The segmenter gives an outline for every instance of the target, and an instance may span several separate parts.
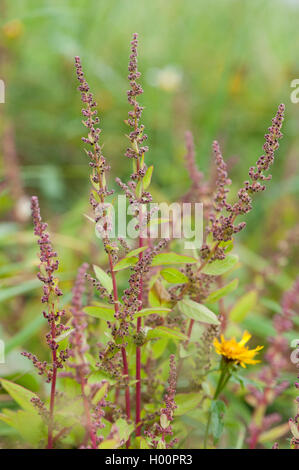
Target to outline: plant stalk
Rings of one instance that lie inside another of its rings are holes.
[[[131,414],[130,403],[130,391],[128,383],[129,375],[127,356],[126,351],[124,345],[123,347],[122,345],[121,350],[123,365],[123,375],[125,376],[126,386],[125,391],[126,411],[127,419],[130,419]],[[115,273],[113,269],[113,266],[112,257],[110,253],[108,253],[109,262],[111,275],[112,278],[113,290],[114,305],[115,313],[118,313],[119,309],[118,302],[118,297],[116,280]]]
[[[141,415],[141,349],[139,345],[136,348],[136,416],[135,420],[136,424],[136,436],[141,436],[141,427],[140,423]],[[143,281],[141,277],[140,282],[140,287],[138,297],[138,301],[142,302],[143,294]],[[140,316],[137,320],[137,334],[140,332],[142,324],[142,319]],[[140,235],[139,240],[139,248],[143,247],[143,239]],[[139,259],[143,258],[142,257],[142,253],[139,253]],[[138,310],[141,310],[143,304],[141,304]]]
[[[56,386],[57,372],[56,361],[57,359],[56,350],[52,350],[52,355],[53,373],[51,382],[50,405],[49,413],[48,432],[48,443],[47,448],[49,449],[53,449],[53,439],[54,417],[54,410],[55,402]],[[51,328],[51,334],[52,338],[55,338],[55,325],[54,321],[52,321]]]
[[[222,364],[222,369],[215,392],[213,397],[213,401],[216,400],[225,387],[227,383],[231,376],[231,373],[228,366],[222,361],[221,366]],[[211,422],[212,414],[210,410],[209,412],[208,419],[206,428],[205,432],[204,443],[204,449],[206,449],[209,435],[209,430]]]

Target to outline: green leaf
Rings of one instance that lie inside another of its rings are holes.
[[[86,314],[96,318],[99,318],[106,321],[113,321],[114,319],[114,308],[110,306],[106,305],[102,304],[104,305],[94,306],[89,306],[84,308],[83,310]]]
[[[169,338],[167,337],[161,337],[161,338],[157,340],[151,344],[151,352],[153,359],[157,359],[161,357],[165,350],[169,342]]]
[[[224,241],[220,242],[219,247],[223,248],[225,252],[226,253],[230,252],[233,248],[234,247],[233,240],[227,240],[229,241]]]
[[[160,438],[157,445],[157,449],[166,449],[166,445],[165,441],[164,441]]]
[[[36,412],[35,414],[29,411],[21,410],[14,411],[9,409],[4,409],[2,414],[0,414],[0,420],[4,422],[13,428],[17,430],[24,440],[25,442],[30,444],[36,448],[40,443],[46,436],[46,427],[41,417]]]
[[[139,445],[139,447],[137,448],[144,449],[149,449],[151,448],[147,441],[144,437],[138,437],[137,436],[136,441]]]
[[[210,310],[205,306],[190,299],[183,299],[177,304],[181,312],[191,319],[205,323],[217,325],[220,323],[216,315]]]
[[[116,449],[120,445],[118,440],[114,439],[106,439],[97,447],[100,449]]]
[[[232,374],[231,379],[233,381],[240,384],[243,389],[249,385],[253,386],[258,390],[262,392],[264,387],[264,384],[255,380],[252,380],[247,377],[242,375],[237,372],[234,371]]]
[[[70,328],[69,330],[65,331],[55,338],[56,343],[57,342],[60,342],[69,336],[74,330],[74,328]]]
[[[211,404],[211,431],[213,436],[216,441],[218,441],[222,433],[223,429],[223,415],[226,409],[226,407],[223,401],[219,400],[213,400]]]
[[[13,399],[25,410],[34,414],[38,414],[38,412],[31,401],[29,401],[33,398],[39,398],[36,394],[20,385],[14,383],[8,380],[4,379],[0,379],[0,382],[2,386]]]
[[[162,413],[160,417],[160,424],[163,429],[166,429],[169,425],[170,423],[166,415],[167,414]]]
[[[147,246],[142,246],[144,247],[140,247],[132,250],[126,254],[125,258],[129,258],[137,256],[138,254],[144,251],[149,247]]]
[[[223,297],[227,295],[233,291],[237,288],[239,282],[237,278],[226,285],[219,289],[211,293],[205,301],[208,303],[212,303],[216,302]]]
[[[275,427],[260,434],[258,441],[259,443],[263,444],[271,442],[274,442],[281,438],[286,434],[289,433],[290,427],[289,428],[289,423],[284,423]]]
[[[172,310],[168,308],[159,307],[155,307],[157,308],[146,308],[141,310],[134,315],[134,318],[143,317],[153,314],[163,315],[166,314]]]
[[[147,339],[151,339],[155,338],[166,337],[178,340],[184,340],[185,342],[189,338],[178,330],[174,330],[166,327],[164,326],[160,326],[155,328],[148,331],[147,335]]]
[[[216,276],[221,275],[233,268],[238,261],[238,259],[239,259],[237,255],[229,254],[231,255],[227,255],[225,259],[221,260],[217,259],[212,262],[207,264],[201,271],[202,273]]]
[[[96,276],[99,281],[103,287],[107,290],[110,295],[111,292],[113,287],[112,280],[111,276],[110,276],[101,268],[95,265],[93,265],[93,268]]]
[[[281,315],[282,309],[281,305],[277,302],[271,299],[265,297],[260,299],[260,303],[264,305],[267,309],[271,310]]]
[[[147,170],[143,178],[143,188],[144,190],[148,188],[151,182],[152,175],[154,167],[151,165]]]
[[[188,282],[188,280],[187,276],[178,270],[174,268],[164,268],[160,273],[165,280],[170,283],[184,283]]]
[[[119,271],[135,265],[138,261],[138,258],[135,256],[131,256],[133,257],[125,257],[113,266],[113,271]]]
[[[248,314],[243,323],[243,326],[254,335],[256,335],[262,337],[270,337],[275,335],[276,331],[274,327],[273,326],[272,321],[268,318],[261,317],[260,315],[252,314]]]
[[[143,189],[142,184],[142,180],[139,180],[136,186],[136,190],[135,190],[137,198],[140,198],[142,195],[142,191]]]
[[[95,405],[106,395],[109,385],[108,381],[107,383],[106,381],[98,391],[97,391],[92,399],[92,403]]]
[[[192,264],[197,263],[197,259],[188,256],[182,255],[172,252],[168,253],[161,253],[157,255],[153,258],[152,265],[153,266],[165,265],[174,264]]]
[[[132,423],[133,424],[128,424],[125,419],[121,418],[119,418],[115,423],[116,427],[117,427],[120,440],[126,442],[134,430],[135,429],[135,425]]]
[[[94,371],[96,372],[92,372],[88,378],[88,384],[94,385],[92,384],[98,384],[102,381],[104,380],[108,382],[110,385],[114,385],[116,382],[117,381],[108,374],[103,371]]]
[[[229,316],[231,321],[236,322],[242,322],[250,311],[256,306],[257,300],[257,291],[253,290],[247,293],[240,298],[236,303],[230,312]]]
[[[175,399],[176,405],[177,403],[177,408],[174,412],[175,417],[176,416],[180,416],[185,414],[192,410],[198,406],[202,399],[202,395],[199,393],[178,393],[180,394],[176,394]]]

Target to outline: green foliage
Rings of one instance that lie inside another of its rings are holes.
[[[211,429],[213,437],[216,442],[218,441],[222,433],[223,429],[223,416],[225,412],[226,408],[226,407],[223,401],[219,400],[213,400],[211,404]]]
[[[198,407],[202,400],[202,396],[198,393],[192,393],[188,392],[190,393],[179,393],[176,395],[176,399],[177,409],[175,410],[175,414],[176,416],[180,416],[184,415]]]
[[[153,171],[153,165],[152,165],[150,166],[149,166],[142,181],[143,183],[143,188],[144,190],[148,188],[151,182],[152,175]]]
[[[187,336],[182,333],[178,330],[168,328],[164,326],[160,326],[155,328],[148,331],[147,335],[147,339],[151,339],[163,337],[170,338],[176,340],[185,341],[188,339]]]
[[[12,382],[5,379],[0,379],[0,382],[2,386],[13,399],[25,410],[31,413],[38,413],[31,401],[32,398],[37,398],[37,395],[17,384]]]
[[[167,265],[174,264],[184,264],[188,263],[193,264],[197,262],[197,260],[191,257],[174,253],[160,253],[153,258],[152,265],[153,266]]]
[[[162,315],[166,315],[172,310],[168,308],[157,307],[155,308],[146,308],[142,309],[138,312],[135,315],[136,318],[141,317],[145,317],[153,314]]]
[[[235,322],[239,322],[243,321],[246,317],[248,313],[252,311],[256,305],[257,301],[257,292],[253,290],[245,294],[241,297],[239,299],[233,307],[231,311],[230,312],[230,320]]]
[[[46,428],[40,416],[24,410],[13,411],[9,409],[4,409],[0,416],[0,420],[7,424],[16,430],[20,435],[23,438],[24,442],[28,443],[37,449],[39,447],[40,443],[44,441],[46,436]]]
[[[166,268],[168,269],[163,269],[160,273],[165,280],[170,283],[184,283],[188,282],[188,278],[182,273],[176,269],[174,268]]]
[[[232,241],[221,243],[227,258],[205,264],[202,273],[217,277],[211,285],[209,296],[181,300],[175,309],[166,291],[179,284],[186,285],[187,277],[179,269],[187,263],[200,267],[199,252],[191,251],[184,256],[181,241],[172,241],[166,253],[157,254],[152,263],[154,275],[148,282],[150,290],[148,308],[142,308],[134,318],[142,318],[146,340],[142,350],[142,394],[151,401],[147,404],[150,414],[160,410],[167,383],[169,354],[177,354],[179,370],[173,428],[181,448],[201,447],[209,406],[212,410],[211,433],[219,447],[246,448],[249,427],[256,405],[248,390],[251,385],[262,391],[263,386],[255,377],[267,363],[262,351],[260,364],[233,375],[222,397],[228,405],[224,410],[223,400],[211,400],[217,381],[218,356],[203,349],[205,332],[218,325],[224,314],[228,324],[225,335],[240,337],[245,328],[253,335],[252,342],[269,347],[269,337],[274,336],[273,317],[281,312],[281,298],[297,274],[298,248],[293,247],[298,219],[297,201],[299,184],[294,157],[297,141],[298,107],[289,101],[291,77],[296,77],[299,9],[290,2],[217,0],[212,15],[209,2],[194,0],[185,3],[154,0],[145,5],[135,0],[125,4],[116,0],[69,2],[31,0],[27,2],[6,2],[0,24],[1,72],[9,88],[0,121],[2,144],[0,170],[3,186],[0,198],[0,278],[0,339],[5,341],[5,364],[1,364],[0,438],[2,449],[14,446],[46,447],[47,427],[30,400],[40,395],[48,408],[48,389],[27,360],[20,355],[22,350],[34,351],[42,360],[49,361],[49,352],[44,338],[47,323],[42,315],[40,283],[35,277],[37,261],[26,197],[38,193],[59,255],[59,275],[69,326],[72,319],[70,308],[71,291],[78,267],[84,261],[88,261],[100,283],[111,293],[112,283],[106,255],[99,240],[94,237],[94,223],[88,211],[88,169],[79,145],[82,132],[78,115],[80,104],[73,71],[73,57],[80,53],[92,87],[96,89],[105,144],[103,150],[112,168],[109,186],[115,189],[114,175],[125,179],[131,171],[122,157],[126,147],[125,98],[128,42],[133,30],[140,32],[140,65],[145,93],[141,103],[145,106],[144,119],[149,139],[148,168],[137,189],[139,194],[150,186],[155,201],[178,201],[189,190],[190,182],[184,163],[183,133],[190,127],[194,129],[198,165],[205,175],[212,175],[210,143],[220,136],[232,183],[232,194],[236,194],[240,182],[247,178],[247,169],[260,154],[264,129],[278,102],[287,102],[287,122],[280,154],[273,169],[273,183],[254,205],[254,209],[246,218],[247,228]],[[116,353],[108,348],[112,337],[105,321],[115,321],[112,304],[91,302],[87,292],[84,302],[88,325],[89,350],[84,356],[91,366],[87,386],[110,383],[96,391],[95,402],[108,392],[108,399],[114,402],[118,385],[125,380],[98,369],[98,342],[107,347],[107,368]],[[60,441],[61,447],[79,447],[84,439],[79,384],[67,378],[58,380],[58,392],[62,394],[65,411],[57,409],[57,423],[72,427]],[[271,412],[281,414],[281,423],[261,434],[257,446],[270,447],[278,439],[280,447],[288,447],[287,423],[296,392],[290,388],[271,404]],[[136,438],[131,424],[121,418],[114,421],[118,430],[110,439],[111,422],[104,419],[102,448],[118,448],[130,435],[132,447],[153,448],[148,437]],[[133,249],[115,265],[119,297],[127,286],[127,276],[144,248]],[[128,337],[130,383],[134,388],[136,344]],[[294,382],[296,371],[290,363],[280,379]],[[298,336],[298,322],[285,336],[288,341]],[[57,339],[68,347],[72,329]],[[122,385],[117,406],[124,412],[124,389]],[[15,134],[12,140],[4,140],[9,125]],[[5,148],[16,148],[15,159],[8,157]],[[190,341],[187,335],[190,319],[195,321]],[[161,224],[165,219],[153,219],[148,225]],[[159,326],[152,327],[153,318],[159,318]],[[212,363],[206,371],[207,357]]]
[[[134,266],[138,261],[138,257],[134,256],[130,256],[132,257],[125,257],[119,261],[119,262],[114,265],[114,271],[119,271]]]
[[[237,288],[239,282],[237,278],[223,287],[220,288],[213,292],[207,297],[206,302],[209,303],[214,303],[218,301],[232,292]]]
[[[110,294],[112,290],[112,281],[111,276],[108,275],[103,269],[98,266],[96,266],[94,265],[93,267],[95,274],[97,278],[100,282],[101,284],[108,292]]]
[[[86,314],[96,318],[99,318],[106,321],[113,321],[114,315],[114,308],[108,305],[101,304],[103,305],[101,305],[86,307],[83,309]]]
[[[201,271],[205,274],[217,276],[224,274],[229,271],[235,266],[238,261],[238,256],[234,254],[230,254],[229,256],[228,254],[224,260],[217,259],[211,263],[206,265]]]
[[[37,395],[17,384],[4,379],[0,379],[0,383],[5,390],[22,409],[17,410],[5,409],[5,407],[0,415],[0,420],[13,428],[18,432],[25,442],[27,442],[36,447],[42,442],[46,435],[46,426],[38,412],[31,401],[32,398],[37,398]]]
[[[179,309],[188,317],[194,320],[213,325],[219,325],[220,323],[216,315],[204,305],[200,304],[189,299],[183,299],[178,304]]]

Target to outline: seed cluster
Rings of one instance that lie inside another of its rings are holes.
[[[59,264],[57,257],[57,253],[53,250],[49,235],[47,231],[47,224],[42,222],[39,205],[38,198],[33,195],[31,205],[34,227],[34,234],[39,237],[38,242],[40,250],[40,258],[39,271],[37,275],[38,279],[43,283],[43,295],[41,299],[42,303],[48,307],[43,312],[44,319],[47,319],[49,326],[49,331],[46,335],[46,340],[48,345],[52,352],[52,363],[49,364],[45,361],[40,361],[35,354],[23,351],[22,355],[30,359],[34,365],[38,370],[39,375],[47,374],[47,382],[51,382],[54,369],[63,369],[63,364],[67,359],[69,354],[68,350],[62,350],[57,352],[59,345],[56,340],[58,336],[68,329],[60,320],[65,315],[65,311],[58,308],[58,300],[62,293],[58,285],[58,279],[54,277],[55,270],[57,271]]]
[[[231,205],[227,201],[228,186],[232,183],[227,174],[227,167],[224,161],[217,140],[213,144],[213,148],[215,156],[215,161],[217,169],[216,192],[214,198],[214,210],[210,215],[210,219],[211,225],[208,230],[212,232],[214,241],[218,242],[231,240],[233,234],[240,232],[246,225],[244,221],[234,226],[234,222],[237,216],[247,214],[252,208],[252,194],[266,190],[264,182],[271,179],[271,175],[265,175],[264,172],[268,171],[274,160],[274,154],[279,146],[279,139],[282,137],[281,128],[284,117],[284,111],[285,107],[282,103],[278,108],[276,115],[272,120],[272,124],[269,128],[265,138],[266,142],[263,146],[264,154],[259,157],[255,166],[250,167],[249,172],[250,180],[244,182],[243,186],[238,192],[238,201]],[[230,215],[216,215],[224,210]]]

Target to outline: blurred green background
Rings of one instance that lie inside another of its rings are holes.
[[[73,64],[73,56],[81,55],[86,74],[99,104],[106,155],[112,165],[113,176],[127,172],[127,162],[123,155],[126,144],[124,120],[128,109],[126,98],[129,43],[132,33],[136,31],[140,34],[139,62],[145,94],[141,100],[145,107],[144,120],[149,137],[150,152],[147,160],[160,165],[155,174],[154,183],[171,197],[177,197],[189,184],[182,160],[184,130],[191,129],[195,135],[198,163],[201,169],[208,170],[211,154],[211,143],[214,138],[220,138],[226,158],[234,155],[239,159],[231,174],[242,180],[247,174],[247,168],[259,155],[265,131],[279,103],[285,102],[287,109],[284,130],[285,138],[274,171],[275,180],[272,197],[281,193],[280,181],[285,174],[294,176],[294,169],[288,166],[290,154],[295,159],[299,107],[290,102],[290,82],[299,76],[298,56],[299,38],[298,28],[299,12],[298,2],[253,0],[247,1],[159,1],[143,2],[75,0],[66,1],[16,0],[12,2],[2,0],[1,31],[1,76],[6,82],[6,105],[1,107],[2,118],[13,122],[22,180],[27,193],[38,192],[49,211],[63,213],[73,207],[86,189],[86,176],[88,171],[80,142],[82,131],[80,112],[81,108]]]
[[[220,141],[225,159],[229,161],[233,194],[247,177],[248,169],[261,154],[264,136],[279,103],[286,103],[286,117],[283,129],[284,134],[267,191],[256,198],[254,210],[246,217],[247,227],[239,238],[241,256],[247,268],[240,272],[240,294],[249,286],[257,286],[265,296],[279,302],[283,291],[289,287],[296,275],[296,256],[290,252],[296,244],[299,179],[298,173],[299,105],[290,101],[291,81],[299,77],[299,1],[275,0],[154,0],[142,2],[138,0],[0,0],[0,78],[5,81],[6,103],[0,105],[0,173],[1,179],[0,272],[1,280],[0,299],[1,337],[5,339],[9,358],[1,373],[36,388],[29,364],[19,356],[19,348],[40,352],[40,328],[44,323],[40,315],[39,284],[35,277],[37,260],[27,199],[33,194],[39,195],[43,217],[49,221],[54,243],[61,260],[60,271],[64,292],[69,291],[77,268],[82,261],[101,260],[102,255],[91,224],[83,216],[88,210],[89,170],[81,141],[84,129],[81,123],[81,105],[73,64],[75,55],[80,55],[87,78],[99,104],[104,152],[112,167],[109,185],[115,188],[114,177],[127,177],[131,169],[124,154],[127,145],[125,120],[127,116],[127,67],[131,34],[139,32],[139,66],[144,93],[140,101],[145,107],[143,119],[149,139],[148,163],[156,166],[151,186],[156,200],[176,200],[186,192],[190,184],[184,165],[184,131],[193,130],[196,145],[198,166],[209,177],[211,170],[211,143],[216,137]],[[272,311],[260,305],[264,326],[253,322],[253,333],[265,340],[270,331]]]

